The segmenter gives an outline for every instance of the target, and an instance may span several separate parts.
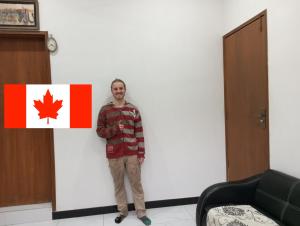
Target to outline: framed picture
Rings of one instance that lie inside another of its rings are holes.
[[[6,29],[15,30],[39,30],[39,20],[38,1],[36,0],[0,0],[0,29],[8,30]]]

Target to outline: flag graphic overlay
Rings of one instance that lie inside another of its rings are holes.
[[[7,84],[9,85],[4,85],[4,127],[7,128],[91,128],[92,112],[91,114],[92,96],[92,86],[89,84],[76,84],[64,85],[66,84],[44,85]]]

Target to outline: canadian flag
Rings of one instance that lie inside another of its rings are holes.
[[[91,112],[92,94],[92,86],[89,84],[54,84],[56,85],[48,84],[34,84],[30,85],[20,84],[8,84],[4,86],[4,128],[91,128],[91,120],[92,116]]]

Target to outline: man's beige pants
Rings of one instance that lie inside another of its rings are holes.
[[[141,169],[140,164],[136,155],[126,156],[114,159],[108,159],[109,163],[110,170],[113,178],[115,191],[115,197],[117,202],[118,210],[122,215],[127,216],[128,212],[126,192],[124,182],[125,171],[127,173],[131,187],[132,192],[133,196],[136,213],[138,218],[145,216],[146,214],[144,198],[144,194],[141,182]]]

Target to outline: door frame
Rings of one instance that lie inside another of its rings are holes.
[[[43,40],[45,44],[45,51],[48,51],[47,47],[48,33],[47,31],[33,31],[35,32],[29,31],[24,31],[20,32],[16,31],[0,31],[0,35],[1,37],[10,38],[25,38],[23,39],[32,38],[38,38]],[[53,129],[50,129],[50,160],[51,186],[51,197],[52,211],[56,211],[56,194],[55,175],[55,163],[54,144],[54,140]],[[46,59],[48,63],[48,69],[47,71],[49,72],[48,79],[48,83],[50,84],[52,83],[51,78],[51,67],[50,56],[49,51],[47,55],[46,53]]]
[[[226,76],[225,72],[226,67],[225,62],[225,50],[226,52],[225,43],[225,39],[250,24],[254,21],[262,17],[265,17],[265,22],[261,22],[263,26],[267,29],[267,9],[266,9],[261,12],[255,16],[239,26],[223,36],[223,63],[224,85],[224,99],[225,127],[225,131],[226,153],[226,180],[229,181],[228,168],[229,168],[228,149],[228,131],[227,116],[228,112],[227,108],[226,89],[227,91],[226,82]],[[266,55],[266,62],[267,60],[265,71],[266,69],[267,79],[267,94],[268,94],[266,106],[267,118],[266,124],[267,130],[267,142],[268,160],[267,164],[269,169],[270,167],[270,154],[269,133],[269,97],[268,66],[268,46],[267,33],[265,37]]]

